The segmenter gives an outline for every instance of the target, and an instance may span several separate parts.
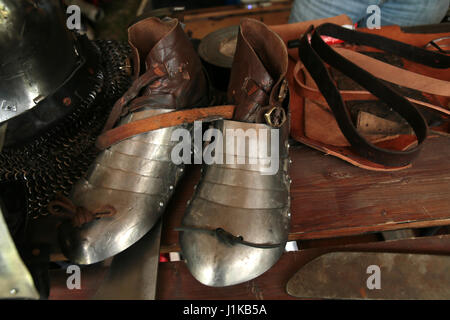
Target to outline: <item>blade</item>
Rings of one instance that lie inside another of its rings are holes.
[[[295,297],[308,298],[343,299],[450,299],[450,256],[417,254],[377,253],[347,252],[336,252],[323,255],[307,264],[290,279],[287,285],[287,293]]]
[[[40,297],[34,285],[34,282],[29,272],[18,253],[3,216],[2,210],[0,207],[0,299],[39,299]]]
[[[157,276],[159,261],[160,238],[161,236],[162,223],[161,221],[156,224],[154,228],[135,244],[126,250],[114,257],[110,267],[109,273],[97,292],[94,299],[101,300],[154,300],[156,293]]]

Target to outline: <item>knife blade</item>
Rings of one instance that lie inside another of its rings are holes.
[[[287,293],[295,297],[304,298],[345,299],[425,299],[450,299],[450,256],[423,254],[352,252],[335,252],[322,255],[301,268],[287,283]]]

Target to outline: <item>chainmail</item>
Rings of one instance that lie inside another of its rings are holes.
[[[104,40],[98,40],[93,42],[101,52],[101,67],[96,76],[98,81],[96,85],[91,92],[73,112],[54,127],[27,144],[19,148],[4,149],[0,154],[0,183],[19,182],[24,186],[26,201],[26,214],[24,218],[37,218],[48,214],[47,205],[58,194],[68,195],[73,185],[86,171],[98,153],[94,146],[94,142],[100,133],[108,115],[115,101],[123,94],[130,84],[130,78],[127,73],[125,61],[131,51],[127,44]]]

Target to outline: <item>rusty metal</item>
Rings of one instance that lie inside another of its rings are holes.
[[[419,254],[387,253],[338,252],[323,255],[302,267],[289,281],[287,285],[287,293],[295,297],[304,298],[350,299],[450,299],[450,256]],[[375,276],[377,271],[372,271],[379,266],[379,290],[376,286]]]

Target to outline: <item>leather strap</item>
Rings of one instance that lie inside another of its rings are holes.
[[[409,164],[419,153],[421,146],[427,135],[428,127],[422,115],[409,101],[384,84],[370,73],[354,64],[334,50],[322,40],[321,36],[325,35],[340,39],[349,43],[373,47],[405,58],[409,60],[437,68],[448,68],[450,64],[450,57],[376,35],[353,31],[333,24],[324,24],[312,31],[312,27],[306,32],[300,40],[298,49],[300,58],[308,71],[318,86],[321,93],[330,107],[342,132],[356,153],[376,163],[392,166],[403,166]],[[359,134],[351,119],[349,111],[345,107],[342,97],[326,67],[325,62],[335,68],[358,83],[374,96],[384,102],[403,117],[413,129],[417,138],[417,145],[405,151],[382,149],[372,144]],[[311,43],[307,39],[311,35]]]
[[[49,203],[47,207],[50,214],[57,217],[71,221],[74,227],[80,227],[96,219],[104,217],[111,217],[115,215],[118,211],[112,206],[106,205],[93,211],[90,211],[83,207],[77,206],[70,199],[66,197],[59,193],[54,200]]]
[[[121,98],[116,101],[102,131],[105,132],[113,128],[113,127],[119,118],[124,115],[124,109],[130,101],[137,97],[141,90],[143,88],[160,78],[167,74],[164,67],[159,65],[155,65],[152,70],[150,69],[142,75],[135,80],[130,87]]]
[[[232,234],[221,228],[213,229],[196,227],[186,226],[175,228],[175,231],[180,231],[184,232],[188,231],[199,232],[205,233],[215,237],[221,242],[229,246],[233,246],[237,244],[245,245],[245,246],[262,249],[271,249],[280,247],[283,244],[279,243],[275,244],[268,243],[262,244],[249,242],[244,240],[243,236],[235,236]]]
[[[165,113],[139,120],[128,123],[104,132],[97,138],[96,147],[101,150],[105,149],[116,143],[124,140],[136,135],[158,129],[180,125],[186,123],[191,123],[195,121],[211,121],[221,119],[232,119],[234,114],[235,106],[233,105],[226,105],[222,106],[218,106],[201,108],[187,109]]]
[[[450,82],[418,74],[389,64],[355,51],[343,48],[334,48],[335,51],[361,68],[369,72],[373,75],[378,78],[401,86],[436,95],[445,96],[450,96]]]
[[[302,96],[311,100],[322,102],[325,102],[325,99],[317,88],[313,87],[307,85],[303,79],[307,78],[309,75],[305,69],[305,67],[301,61],[298,61],[295,66],[293,71],[293,75],[296,82],[299,86],[299,90],[298,93]],[[358,100],[374,100],[379,99],[368,91],[360,90],[340,90],[341,96],[344,101]],[[405,97],[409,102],[425,107],[433,109],[444,114],[450,115],[450,110],[437,105],[407,97]],[[409,84],[403,83],[396,83],[398,84],[410,88]],[[386,80],[393,83],[393,81]],[[417,75],[414,72],[413,75]],[[302,73],[305,76],[301,76]],[[405,69],[397,68],[403,70]]]

